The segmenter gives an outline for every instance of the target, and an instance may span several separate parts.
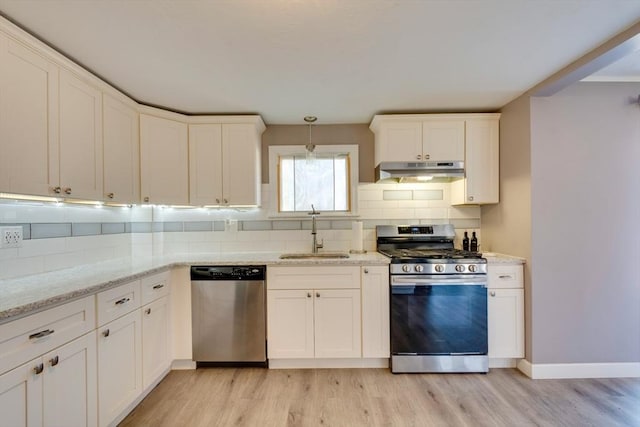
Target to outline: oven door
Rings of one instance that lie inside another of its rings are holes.
[[[485,275],[474,275],[469,277],[428,275],[406,276],[391,276],[391,352],[395,355],[487,355],[487,297],[486,288],[487,280]]]

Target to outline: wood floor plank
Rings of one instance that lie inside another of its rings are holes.
[[[190,371],[172,371],[119,426],[126,427],[135,426],[172,427],[251,426],[270,427],[340,426],[395,427],[466,427],[527,426],[556,427],[608,426],[640,427],[640,379],[531,380],[515,369],[493,369],[487,374],[405,374],[395,375],[384,369],[362,369],[272,370],[256,368],[206,368]]]

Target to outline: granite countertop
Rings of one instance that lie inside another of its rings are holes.
[[[0,280],[0,323],[2,323],[76,299],[99,292],[150,274],[162,272],[178,266],[201,265],[372,265],[386,265],[390,263],[388,258],[376,252],[368,252],[364,254],[351,254],[349,258],[341,259],[317,259],[283,260],[279,259],[280,253],[244,253],[207,254],[185,254],[144,258],[123,258],[45,273]]]
[[[503,254],[491,252],[487,252],[482,254],[483,257],[487,259],[488,264],[516,265],[521,265],[526,263],[526,259],[524,258]]]

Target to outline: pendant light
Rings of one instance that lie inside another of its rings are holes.
[[[305,116],[304,121],[308,123],[309,131],[309,139],[307,145],[305,146],[306,152],[306,158],[307,162],[311,162],[311,161],[315,160],[316,156],[315,149],[316,146],[311,142],[311,128],[313,123],[317,121],[317,117],[313,116]]]

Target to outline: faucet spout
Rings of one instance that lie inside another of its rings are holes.
[[[311,204],[312,210],[309,214],[312,218],[312,225],[311,229],[312,241],[312,253],[318,253],[318,249],[323,248],[323,239],[319,244],[317,241],[317,233],[316,216],[320,214],[320,213],[316,211],[313,204]]]

